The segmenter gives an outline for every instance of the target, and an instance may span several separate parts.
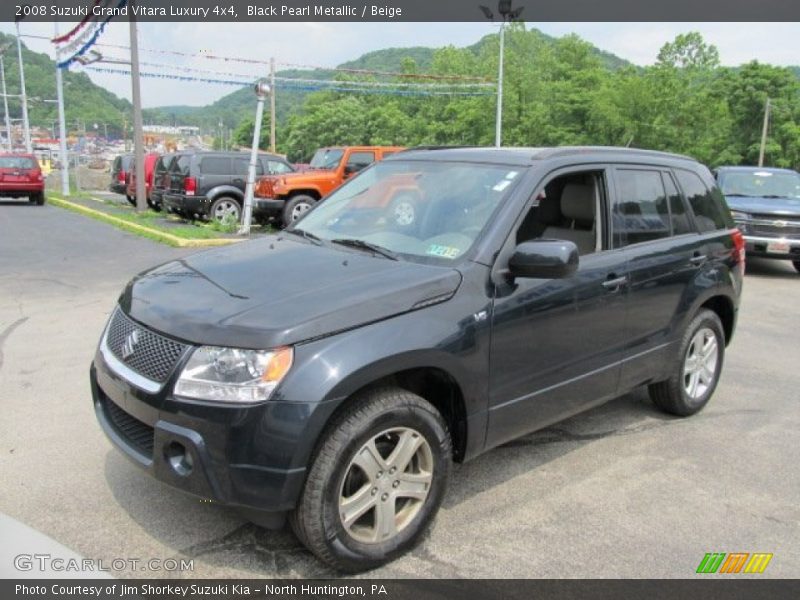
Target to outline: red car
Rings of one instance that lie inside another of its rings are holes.
[[[40,205],[44,204],[45,199],[44,190],[44,178],[37,159],[34,154],[1,154],[0,159],[0,197],[18,197],[27,196],[30,202]]]
[[[159,153],[146,153],[144,157],[145,186],[146,194],[146,201],[149,206],[153,207],[150,198],[150,194],[153,187],[153,183],[154,167],[156,162],[160,155]],[[136,204],[136,169],[135,160],[131,160],[129,170],[128,176],[126,180],[127,185],[126,190],[127,199],[134,205]]]

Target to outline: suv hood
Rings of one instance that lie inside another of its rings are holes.
[[[462,277],[457,270],[388,259],[342,248],[317,245],[283,236],[271,237],[202,253],[166,264],[138,275],[126,287],[120,299],[123,310],[137,321],[175,338],[197,344],[263,349],[292,344],[328,335],[394,316],[449,298],[458,288]]]
[[[800,199],[783,198],[744,197],[738,196],[730,195],[725,197],[727,202],[732,210],[763,215],[773,214],[776,216],[796,216],[800,217]]]

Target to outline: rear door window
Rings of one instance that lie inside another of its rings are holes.
[[[200,170],[203,174],[212,175],[231,175],[231,159],[228,157],[205,157],[201,159]]]
[[[347,168],[355,171],[359,171],[373,163],[375,160],[375,151],[359,151],[357,152],[352,152],[349,156],[347,162]]]
[[[675,173],[679,184],[690,205],[695,217],[695,222],[699,231],[704,232],[732,228],[733,222],[721,193],[717,187],[709,188],[698,175],[692,172],[676,168]]]

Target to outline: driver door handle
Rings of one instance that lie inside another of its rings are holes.
[[[699,266],[706,262],[707,258],[707,255],[700,254],[696,254],[690,258],[689,261],[692,265],[697,266]]]
[[[628,280],[627,276],[623,276],[607,280],[602,283],[602,286],[608,290],[612,291],[617,289],[627,284]],[[613,277],[613,275],[610,276]]]

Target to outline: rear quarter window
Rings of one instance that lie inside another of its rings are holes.
[[[723,196],[719,189],[716,185],[710,188],[703,181],[696,173],[679,169],[675,169],[675,174],[679,184],[695,216],[695,222],[699,231],[704,232],[732,228],[734,225]]]

